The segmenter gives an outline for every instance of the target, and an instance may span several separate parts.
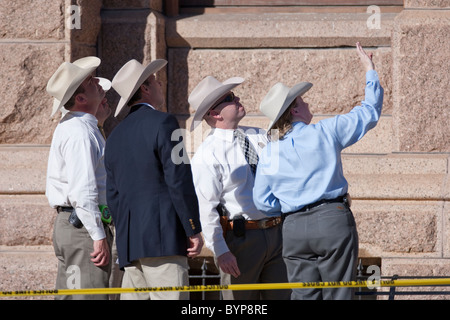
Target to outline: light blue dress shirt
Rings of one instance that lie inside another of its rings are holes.
[[[332,199],[347,193],[348,184],[343,174],[341,151],[360,140],[369,130],[376,126],[381,114],[383,99],[383,89],[380,84],[377,71],[371,70],[366,73],[365,100],[358,106],[354,107],[349,113],[322,120],[315,124],[308,125],[302,122],[294,122],[292,131],[287,134],[283,140],[270,142],[262,152],[258,165],[253,192],[253,197],[256,207],[269,216],[276,216],[282,213],[295,212],[307,205],[323,199]]]

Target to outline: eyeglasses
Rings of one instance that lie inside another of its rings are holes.
[[[229,103],[234,101],[236,97],[235,96],[233,92],[230,92],[230,93],[217,103],[211,108],[209,109],[212,110],[218,107],[220,104],[225,103]]]

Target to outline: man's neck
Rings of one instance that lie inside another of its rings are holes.
[[[95,109],[89,106],[79,105],[75,105],[68,111],[75,111],[87,113],[91,114],[95,116],[97,109]]]
[[[235,123],[226,122],[222,121],[218,121],[217,123],[216,121],[215,128],[217,128],[227,130],[234,130],[238,128],[239,122]]]
[[[133,103],[133,105],[144,104],[148,104],[155,108],[155,109],[157,108],[156,104],[152,101],[148,99],[141,99]]]

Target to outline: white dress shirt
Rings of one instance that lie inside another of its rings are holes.
[[[223,204],[230,213],[229,219],[241,214],[246,220],[258,220],[268,218],[255,207],[252,197],[252,191],[254,183],[254,177],[238,142],[233,136],[234,130],[214,129],[199,147],[192,159],[191,163],[193,174],[194,184],[198,198],[200,209],[200,217],[206,246],[218,257],[229,250],[224,238],[219,215],[216,208],[219,203]],[[264,131],[258,128],[240,127],[248,137],[250,142],[255,148],[258,154],[267,143],[267,139]]]
[[[54,133],[49,155],[47,174],[46,193],[50,206],[54,208],[58,206],[74,207],[77,215],[89,233],[93,240],[99,240],[105,238],[105,233],[98,204],[106,205],[106,171],[104,165],[104,153],[105,141],[97,126],[97,119],[93,115],[82,112],[68,112],[61,120]]]

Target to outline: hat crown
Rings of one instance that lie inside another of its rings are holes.
[[[66,91],[70,87],[71,83],[67,81],[73,74],[77,72],[78,67],[68,62],[64,62],[57,70],[53,76],[49,79],[47,86],[47,92],[55,98],[61,101],[63,98]]]
[[[260,104],[260,111],[266,115],[270,120],[269,126],[267,130],[269,131],[276,122],[282,115],[286,111],[289,106],[297,97],[302,95],[308,91],[312,86],[314,84],[307,82],[302,82],[297,84],[290,88],[283,84],[279,82],[274,85],[269,91],[264,98]]]
[[[117,73],[113,79],[112,86],[122,97],[130,95],[132,90],[134,89],[134,85],[138,80],[145,68],[141,63],[134,59],[132,59],[125,64]]]
[[[222,86],[222,83],[212,76],[208,76],[202,80],[194,89],[191,93],[188,98],[188,101],[191,106],[194,110],[197,110],[202,101],[213,91],[217,89]]]
[[[265,115],[272,121],[277,118],[278,115],[286,98],[289,93],[290,88],[284,85],[283,83],[279,82],[272,87],[264,98],[260,105],[260,111]]]
[[[116,109],[115,116],[119,114],[121,110],[128,102],[139,88],[150,76],[158,71],[166,65],[167,61],[163,59],[158,59],[154,60],[146,66],[140,63],[136,60],[132,59],[122,66],[122,68],[117,72],[112,81],[112,86],[121,97]]]

